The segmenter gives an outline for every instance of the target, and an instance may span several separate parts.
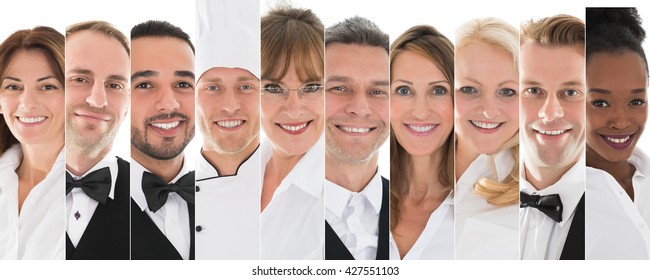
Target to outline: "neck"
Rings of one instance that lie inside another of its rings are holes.
[[[456,150],[456,165],[455,174],[456,182],[460,178],[471,164],[480,154],[470,147],[462,140],[458,140]]]
[[[538,190],[542,190],[549,187],[554,184],[558,182],[561,178],[569,169],[575,165],[579,158],[577,158],[571,163],[565,166],[556,168],[554,167],[542,167],[533,165],[529,165],[524,162],[525,177],[526,181],[530,183]]]
[[[20,179],[25,181],[29,186],[34,186],[44,179],[50,171],[63,147],[63,143],[57,143],[53,145],[49,143],[47,144],[21,145],[23,156],[22,162],[16,171]]]
[[[369,159],[359,162],[350,162],[341,160],[330,154],[326,154],[325,165],[326,165],[325,174],[326,179],[353,192],[359,192],[363,190],[378,171],[377,169],[378,156],[376,152]]]
[[[110,145],[104,148],[95,153],[88,153],[88,151],[84,151],[77,149],[75,149],[70,145],[66,147],[66,169],[71,173],[76,176],[80,176],[84,174],[103,159],[107,155],[111,149]]]
[[[423,156],[411,156],[409,178],[409,186],[407,196],[414,199],[422,200],[436,196],[441,194],[446,196],[449,190],[448,190],[439,182],[439,171],[442,166],[442,160],[443,156],[440,150],[431,155]]]
[[[278,152],[274,149],[271,157],[267,164],[265,172],[270,174],[277,179],[278,185],[291,171],[302,158],[306,154],[292,156],[288,156],[280,152]]]
[[[183,152],[174,158],[167,160],[160,160],[154,159],[144,154],[140,151],[131,146],[131,155],[133,159],[154,174],[162,178],[166,182],[171,182],[178,174],[182,168],[184,157]]]
[[[209,146],[204,144],[204,146],[201,152],[204,157],[218,172],[219,176],[235,175],[239,167],[246,160],[253,154],[259,145],[259,141],[253,141],[244,149],[236,153],[231,154],[218,152],[218,151],[214,149],[208,148]]]
[[[586,152],[586,164],[587,166],[606,171],[608,173],[614,177],[618,182],[625,181],[631,181],[637,168],[626,160],[618,161],[615,162],[609,161],[598,154],[597,152],[587,145]]]

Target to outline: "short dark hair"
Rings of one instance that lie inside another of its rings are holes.
[[[139,38],[150,37],[168,37],[180,39],[188,43],[194,54],[195,49],[190,39],[189,35],[180,28],[171,24],[170,22],[154,20],[150,20],[139,24],[135,26],[131,29],[131,39],[132,41]]]
[[[367,46],[380,47],[386,50],[387,54],[389,51],[389,38],[387,34],[380,30],[376,24],[366,18],[355,16],[333,25],[326,29],[325,36],[325,44],[326,46],[333,43],[356,44]]]
[[[642,26],[642,21],[636,8],[587,8],[586,13],[587,28],[586,51],[586,57],[588,61],[591,54],[598,53],[619,53],[625,51],[631,51],[637,53],[642,59],[648,73],[648,62],[642,44],[646,36],[646,33]]]

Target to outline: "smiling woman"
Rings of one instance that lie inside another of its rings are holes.
[[[63,171],[65,164],[62,149],[64,145],[64,91],[63,87],[64,43],[63,35],[48,27],[37,27],[31,30],[23,30],[15,32],[0,45],[0,77],[2,84],[0,91],[0,111],[4,117],[0,121],[0,225],[0,259],[64,259],[64,214]]]

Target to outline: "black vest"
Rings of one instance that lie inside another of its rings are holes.
[[[173,245],[159,229],[149,217],[146,212],[142,211],[135,201],[131,198],[131,259],[136,260],[182,260],[181,256]],[[193,260],[195,257],[194,243],[195,245],[195,206],[192,204],[188,204],[189,219],[190,225],[190,254],[189,259]],[[141,185],[133,187],[141,187]]]
[[[389,260],[389,187],[389,181],[382,177],[382,202],[378,221],[379,225],[378,242],[376,260]],[[325,260],[353,260],[354,258],[345,245],[340,239],[335,231],[331,227],[327,221],[325,221]]]
[[[560,260],[585,260],[585,195],[583,194],[576,208],[575,212],[561,255]]]
[[[105,204],[99,203],[76,248],[74,247],[66,232],[66,259],[71,260],[77,260],[81,259],[92,260],[128,260],[130,256],[130,222],[129,202],[130,194],[130,174],[129,163],[118,157],[117,160],[118,170],[113,199],[108,198]]]

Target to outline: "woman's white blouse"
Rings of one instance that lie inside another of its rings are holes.
[[[403,260],[452,260],[454,256],[454,208],[452,195],[449,195],[443,202],[430,216],[424,229],[414,244],[404,257]],[[390,260],[400,260],[400,255],[397,245],[391,232],[390,239]]]
[[[587,190],[585,202],[585,241],[586,259],[650,259],[650,253],[650,202],[650,158],[637,147],[628,161],[637,168],[632,179],[634,194],[634,202],[618,183],[615,178],[605,171],[598,169],[587,167]]]
[[[3,154],[0,159],[0,259],[65,259],[65,253],[65,168],[65,157],[62,149],[50,171],[45,178],[32,189],[23,204],[22,209],[19,214],[18,207],[18,177],[15,170],[21,163],[23,157],[20,145],[14,145]]]
[[[455,259],[519,259],[519,205],[497,206],[487,203],[485,199],[473,192],[474,185],[481,178],[486,177],[503,181],[515,166],[515,162],[509,150],[503,150],[492,156],[481,154],[475,159],[457,182],[455,193],[455,238]]]

